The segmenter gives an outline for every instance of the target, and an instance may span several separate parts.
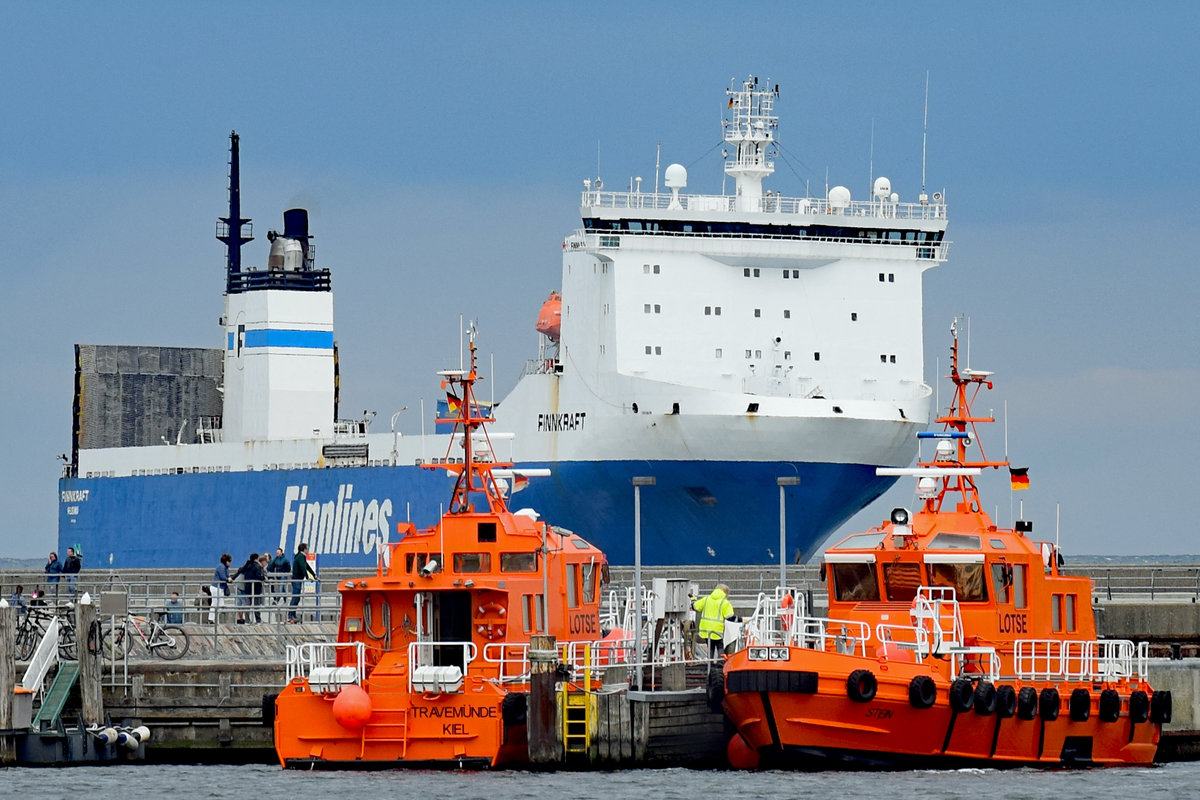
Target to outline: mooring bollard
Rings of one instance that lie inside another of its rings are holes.
[[[17,609],[0,600],[0,730],[12,730],[14,721],[13,705],[14,701],[14,689],[16,682],[15,657],[15,634],[17,618]],[[10,734],[0,734],[0,764],[6,765],[15,763],[15,737]]]
[[[558,657],[555,637],[547,635],[533,635],[531,639],[529,651],[531,674],[527,721],[527,735],[530,762],[535,765],[558,763],[561,759],[561,748],[558,734],[556,689]]]

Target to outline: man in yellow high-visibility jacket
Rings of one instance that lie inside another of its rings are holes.
[[[710,658],[717,659],[723,651],[723,640],[725,620],[735,618],[733,607],[728,598],[729,587],[724,584],[718,584],[710,594],[695,601],[693,608],[700,613],[698,628],[699,638],[708,640],[710,649]]]

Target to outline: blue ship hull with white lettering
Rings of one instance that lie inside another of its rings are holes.
[[[60,545],[81,548],[88,568],[212,567],[224,551],[242,560],[250,552],[272,552],[279,546],[290,555],[303,540],[318,554],[318,566],[374,567],[381,541],[396,541],[396,524],[410,519],[419,527],[435,523],[450,489],[445,473],[412,467],[377,467],[262,471],[234,475],[218,473],[60,480]],[[656,461],[656,485],[642,490],[642,561],[647,564],[687,564],[778,563],[779,491],[775,476],[795,472],[805,486],[802,498],[788,491],[787,540],[804,559],[828,532],[884,492],[894,479],[875,477],[873,467],[834,464]],[[646,471],[645,461],[611,461],[522,466],[552,466],[552,476],[535,480],[509,500],[513,508],[532,508],[553,524],[573,530],[605,551],[614,564],[634,563],[634,502],[631,478]]]

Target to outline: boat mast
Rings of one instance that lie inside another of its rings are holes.
[[[236,277],[241,271],[240,247],[253,240],[251,219],[240,217],[240,190],[239,137],[235,130],[230,132],[229,205],[229,215],[218,220],[216,237],[227,246],[227,293],[235,289]]]

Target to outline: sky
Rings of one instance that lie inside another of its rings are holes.
[[[394,411],[437,396],[433,371],[457,362],[459,314],[478,320],[482,352],[494,353],[496,397],[510,389],[538,343],[533,323],[547,292],[560,287],[561,239],[577,227],[581,180],[601,176],[609,188],[654,176],[655,149],[689,170],[689,192],[721,192],[720,117],[729,80],[753,74],[780,86],[777,172],[766,186],[790,196],[823,195],[827,178],[865,199],[871,175],[887,175],[904,202],[921,190],[924,99],[928,75],[927,184],[947,193],[950,261],[925,274],[926,382],[945,372],[953,316],[970,316],[972,368],[995,371],[996,389],[975,409],[1006,413],[1009,456],[1030,469],[1031,489],[1012,496],[1000,475],[984,476],[984,502],[1006,525],[1015,515],[1034,520],[1039,539],[1057,535],[1068,554],[1200,553],[1188,498],[1194,482],[1190,454],[1200,449],[1200,266],[1197,259],[1200,4],[1063,2],[783,3],[744,12],[730,3],[288,3],[0,2],[0,209],[3,213],[0,410],[8,420],[7,457],[0,462],[0,556],[41,557],[56,544],[58,454],[70,451],[74,343],[220,347],[224,252],[212,232],[226,209],[228,131],[241,135],[242,203],[260,238],[242,250],[245,264],[265,263],[265,235],[293,205],[309,208],[319,264],[332,269],[344,410],[376,410],[384,425]],[[915,505],[904,480],[845,527],[847,533],[881,521],[895,505]],[[990,457],[1004,455],[1004,424],[983,441]],[[406,413],[399,428],[419,432],[417,415]]]

